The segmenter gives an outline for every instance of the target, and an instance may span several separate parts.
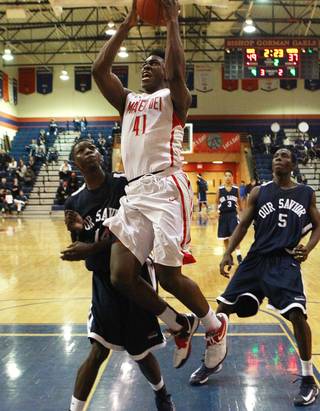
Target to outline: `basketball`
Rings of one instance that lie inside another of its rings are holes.
[[[150,24],[154,26],[165,26],[166,22],[164,18],[160,0],[137,0],[137,13],[143,21]]]

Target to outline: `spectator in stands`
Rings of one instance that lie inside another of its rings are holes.
[[[35,180],[35,173],[31,167],[32,166],[28,166],[26,169],[23,180],[25,184],[29,186],[33,184]]]
[[[68,197],[68,182],[64,180],[60,180],[60,182],[59,186],[57,190],[56,196],[56,200],[57,204],[62,205],[64,205],[65,201]]]
[[[70,195],[79,189],[79,184],[77,176],[75,172],[72,172],[69,180],[68,183],[67,189],[68,195]]]
[[[247,196],[248,196],[254,187],[258,185],[256,179],[254,178],[252,178],[250,182],[246,187]]]
[[[0,183],[0,189],[5,190],[9,188],[9,183],[8,185],[7,179],[6,177],[2,177]]]
[[[87,129],[87,121],[86,117],[82,117],[80,123],[81,132],[85,132]]]
[[[288,136],[285,136],[283,140],[283,145],[286,149],[287,147],[289,150],[292,145],[290,140]]]
[[[70,176],[72,169],[70,165],[67,160],[63,160],[65,161],[61,164],[59,172],[59,176],[60,180],[67,180],[71,177]]]
[[[8,189],[3,192],[5,192],[5,196],[4,207],[6,212],[9,212],[11,215],[14,208],[14,201],[12,193],[10,189]]]
[[[308,183],[308,181],[304,173],[303,175],[302,173],[301,178],[301,183],[307,185]]]
[[[54,146],[52,147],[50,147],[48,153],[48,163],[50,164],[54,162],[56,164],[58,164],[58,151],[56,147]]]
[[[2,171],[7,170],[8,166],[9,163],[11,159],[9,155],[3,150],[0,150],[0,171]]]
[[[41,163],[45,162],[46,158],[46,148],[44,144],[39,145],[41,146],[37,146],[37,149],[35,154],[35,158],[36,162],[39,161]]]
[[[307,154],[309,159],[313,160],[316,156],[316,153],[314,149],[314,144],[313,139],[309,138],[305,140],[305,146],[307,150]]]
[[[7,169],[10,175],[13,176],[16,174],[17,166],[17,161],[12,157],[10,162],[8,163],[8,167]]]
[[[27,167],[24,163],[24,161],[20,158],[18,162],[17,173],[18,177],[20,181],[24,179],[26,171],[27,171]]]
[[[41,129],[39,133],[38,142],[37,141],[38,145],[45,144],[46,144],[46,133],[44,129]]]
[[[28,164],[35,173],[36,170],[36,162],[35,157],[29,157]]]
[[[246,181],[241,180],[240,186],[239,189],[239,193],[241,209],[244,210],[245,206],[246,208],[247,194],[247,188],[245,182]]]
[[[5,134],[3,136],[3,147],[4,151],[8,153],[11,149],[11,142],[9,137],[6,131]]]
[[[26,149],[29,155],[29,157],[34,157],[37,150],[38,145],[37,144],[36,140],[34,139],[32,139],[30,145],[25,147],[27,148]]]
[[[75,117],[73,120],[74,130],[76,131],[80,131],[81,129],[81,122],[79,118],[80,117]]]
[[[121,130],[120,126],[118,122],[115,122],[113,127],[112,130],[112,140],[117,143],[120,143],[120,140]]]
[[[271,142],[272,144],[271,135],[269,134],[265,134],[263,137],[263,142],[265,146],[265,150],[267,154],[270,154],[271,150]]]
[[[24,208],[28,200],[26,196],[25,196],[23,191],[21,190],[19,190],[18,194],[15,196],[13,196],[14,202],[17,208],[17,214],[19,215]]]
[[[98,136],[97,147],[100,153],[104,156],[106,153],[106,140],[103,135],[102,133],[98,133]]]
[[[92,143],[94,143],[94,140],[91,133],[88,133],[87,136],[86,140],[87,139],[88,140]]]
[[[58,126],[55,120],[53,119],[52,118],[49,125],[49,129],[50,135],[57,135],[58,131]]]
[[[20,189],[21,191],[21,186],[19,182],[18,178],[14,178],[13,181],[11,189],[12,194],[14,198],[18,196]]]
[[[0,211],[3,213],[5,213],[5,190],[1,188],[0,189]]]

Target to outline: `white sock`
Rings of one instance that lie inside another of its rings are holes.
[[[154,391],[158,391],[162,389],[164,385],[164,381],[162,377],[161,378],[161,379],[159,383],[155,385],[153,385],[153,384],[149,382],[149,383]]]
[[[182,325],[177,322],[177,313],[169,306],[167,306],[163,313],[161,313],[158,317],[168,326],[170,330],[174,331],[178,331],[182,329]]]
[[[221,323],[214,312],[210,306],[208,313],[204,317],[200,318],[200,320],[206,331],[215,330],[219,329],[221,325]]]
[[[302,376],[313,376],[313,370],[312,359],[308,360],[310,361],[306,361],[300,360],[301,364],[302,374]]]
[[[73,396],[72,395],[70,407],[70,411],[81,411],[83,410],[85,405],[85,401],[81,401],[77,399]]]
[[[241,250],[240,249],[236,249],[236,255],[239,256],[240,255],[241,257]]]

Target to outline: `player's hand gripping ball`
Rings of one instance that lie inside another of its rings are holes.
[[[137,13],[143,21],[150,24],[154,26],[166,26],[166,22],[171,19],[177,19],[179,14],[179,8],[177,0],[138,0],[136,5],[137,9]]]

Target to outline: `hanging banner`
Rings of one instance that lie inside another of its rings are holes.
[[[296,88],[297,88],[297,80],[280,80],[280,88],[285,90],[290,91]]]
[[[4,98],[3,97],[3,73],[4,72],[0,71],[0,99]]]
[[[204,92],[204,93],[213,91],[213,68],[211,65],[207,64],[199,64],[195,65],[195,89],[200,92]]]
[[[37,80],[37,92],[44,95],[51,93],[53,88],[53,71],[52,67],[39,67],[41,68],[37,68],[36,74]]]
[[[18,74],[19,92],[23,94],[31,94],[35,92],[35,68],[33,67],[23,67],[18,69]]]
[[[85,93],[84,92],[90,91],[92,87],[92,82],[91,67],[89,66],[75,66],[74,72],[75,74],[75,90]]]
[[[186,83],[187,87],[189,90],[190,91],[194,90],[194,66],[192,65],[187,65],[186,70]]]
[[[6,102],[10,101],[9,100],[9,78],[7,73],[3,72],[3,100]]]
[[[242,90],[250,92],[257,91],[259,87],[259,84],[258,79],[243,79],[242,78],[241,83]]]
[[[13,105],[14,103],[14,98],[13,83],[13,79],[11,78],[9,78],[9,103]]]
[[[121,66],[114,66],[112,67],[112,71],[120,80],[123,86],[126,88],[128,87],[128,66],[123,65]]]
[[[320,89],[320,80],[305,80],[304,83],[304,88],[307,90],[312,91],[316,91]]]
[[[233,91],[238,90],[239,85],[239,81],[237,80],[228,80],[224,78],[224,67],[223,65],[221,70],[222,84],[222,89],[226,91],[232,92]]]
[[[13,79],[12,84],[13,82],[13,95],[14,105],[17,105],[18,103],[18,84],[16,79]]]
[[[224,133],[226,132],[218,133],[193,133],[193,153],[211,153],[240,152],[240,134],[236,133]]]
[[[276,91],[279,87],[279,83],[278,79],[269,78],[267,79],[260,79],[260,88],[262,91],[269,92]]]

